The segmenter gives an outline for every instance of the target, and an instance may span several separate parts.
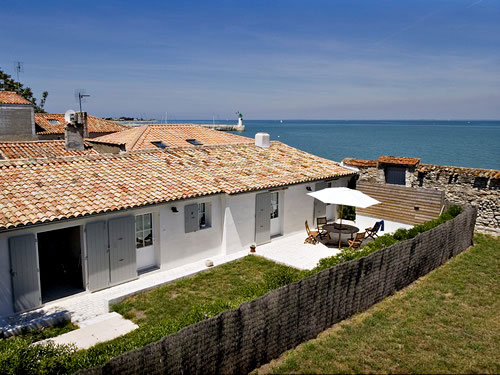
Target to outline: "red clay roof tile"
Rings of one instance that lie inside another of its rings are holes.
[[[220,146],[169,148],[163,150],[135,151],[117,155],[95,155],[76,157],[6,161],[0,163],[0,231],[30,224],[40,223],[118,210],[219,193],[233,194],[353,174],[350,170],[340,167],[338,163],[315,156],[278,142],[271,142],[270,148],[261,148],[251,144],[239,144]]]
[[[153,149],[158,148],[151,142],[162,142],[169,147],[190,147],[194,145],[186,141],[189,139],[195,139],[203,145],[230,144],[241,143],[253,143],[254,139],[229,133],[206,128],[202,126],[193,124],[175,124],[165,125],[147,124],[139,127],[132,128],[124,131],[94,138],[90,141],[106,144],[117,145],[125,145],[126,151],[145,149]]]
[[[64,127],[67,123],[64,118],[64,114],[35,113],[35,123],[44,130],[36,133],[40,135],[57,134],[64,134]],[[88,115],[87,117],[89,133],[111,133],[118,132],[129,129],[127,126],[119,124],[115,122],[107,120],[97,117]],[[59,123],[51,123],[51,120],[57,121]]]
[[[15,92],[7,91],[0,91],[0,103],[3,104],[27,104],[32,105],[32,103],[28,100],[19,95]]]

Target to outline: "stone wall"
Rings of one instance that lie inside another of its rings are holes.
[[[469,204],[478,208],[477,229],[484,232],[489,232],[495,234],[500,234],[500,171],[455,167],[451,167],[427,164],[422,164],[415,172],[415,178],[410,186],[415,187],[421,187],[435,189],[444,191],[446,200],[453,203],[464,204]]]
[[[438,190],[445,192],[445,198],[448,202],[475,206],[478,210],[477,231],[500,235],[500,171],[494,170],[444,166],[428,164],[421,164],[416,167],[406,167],[406,187],[419,187]],[[375,163],[371,166],[350,164],[347,162],[354,159],[345,159],[344,164],[355,167],[359,169],[359,182],[376,183],[385,184],[384,167]]]
[[[366,309],[443,264],[449,259],[463,251],[472,244],[476,214],[476,209],[467,206],[462,213],[455,218],[427,232],[419,234],[414,238],[377,251],[364,258],[341,264],[273,291],[257,299],[244,303],[237,308],[220,313],[215,317],[187,327],[175,334],[168,336],[157,342],[114,358],[101,367],[80,371],[81,374],[183,374],[247,373],[303,342],[313,338],[332,325]]]
[[[0,104],[0,140],[5,141],[16,141],[25,140],[23,141],[38,140],[35,133],[34,114],[33,106],[22,104]]]

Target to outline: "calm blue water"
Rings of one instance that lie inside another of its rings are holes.
[[[366,159],[376,159],[382,155],[420,157],[423,163],[428,163],[478,168],[500,169],[500,121],[407,121],[307,120],[285,120],[281,123],[273,120],[245,120],[246,130],[242,135],[252,137],[258,132],[268,132],[273,140],[277,140],[319,156],[338,161],[346,157]],[[211,121],[191,121],[197,123],[211,123]],[[223,120],[216,123],[227,123]]]

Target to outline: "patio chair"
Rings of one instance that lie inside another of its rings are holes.
[[[325,217],[319,217],[315,220],[317,220],[317,230],[319,234],[318,234],[321,239],[326,238],[330,239],[328,231],[324,230],[323,229],[323,225],[326,225],[327,223],[327,218]]]
[[[308,237],[305,239],[304,243],[309,243],[315,245],[316,245],[318,241],[317,237],[319,236],[319,232],[314,230],[310,230],[307,220],[305,222],[305,226]]]
[[[367,234],[367,238],[371,238],[370,237],[375,240],[376,236],[377,238],[378,236],[377,232],[383,227],[383,220],[377,222],[372,226],[374,227],[366,228],[365,229]]]
[[[349,248],[351,248],[356,249],[361,247],[361,245],[365,238],[366,234],[366,232],[360,232],[356,234],[354,239],[352,240],[348,240]]]

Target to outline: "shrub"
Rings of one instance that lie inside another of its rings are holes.
[[[413,238],[419,234],[429,230],[447,221],[452,219],[461,213],[462,209],[460,206],[452,205],[436,219],[416,226],[408,230],[400,228],[393,235],[387,234],[378,237],[372,242],[367,243],[366,245],[359,249],[346,248],[342,249],[340,253],[331,257],[321,259],[313,271],[316,272],[332,267],[346,261],[352,260],[366,256],[375,251],[392,245],[398,242]]]

